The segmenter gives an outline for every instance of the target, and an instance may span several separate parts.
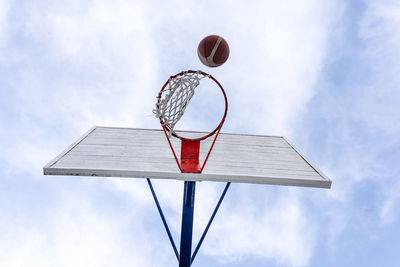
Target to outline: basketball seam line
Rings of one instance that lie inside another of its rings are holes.
[[[209,64],[214,66],[218,66],[219,65],[215,63],[213,58],[222,40],[221,36],[220,38],[219,36],[218,39],[212,50],[211,54],[206,59]]]

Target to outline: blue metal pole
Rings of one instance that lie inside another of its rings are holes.
[[[225,187],[223,192],[213,213],[204,231],[195,250],[191,259],[191,263],[193,262],[200,247],[208,231],[210,226],[222,202],[229,187],[231,183],[232,182],[228,182]]]
[[[172,236],[165,218],[158,200],[154,190],[151,182],[149,178],[147,178],[147,181],[151,191],[153,198],[155,202],[160,215],[163,222],[164,226],[166,230],[170,241],[175,253],[177,259],[179,262],[179,255],[176,247]]]
[[[193,223],[194,211],[195,189],[195,182],[191,182],[185,181],[184,186],[183,204],[182,217],[181,235],[180,250],[180,254],[179,267],[190,267],[191,263],[191,249],[192,245]]]

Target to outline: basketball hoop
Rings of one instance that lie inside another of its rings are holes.
[[[171,76],[163,86],[158,94],[157,98],[156,107],[153,111],[154,115],[159,119],[179,168],[183,172],[188,172],[201,173],[206,163],[227,115],[228,103],[225,91],[219,82],[212,76],[202,71],[197,71],[189,70],[187,71],[183,71],[175,75]],[[225,107],[224,113],[220,122],[213,131],[201,137],[195,138],[189,138],[181,136],[173,129],[184,113],[186,108],[194,94],[196,88],[200,83],[200,81],[206,77],[212,80],[217,84],[223,95]],[[209,151],[204,161],[203,166],[200,166],[199,159],[200,142],[215,134],[215,136]],[[181,140],[182,141],[181,150],[181,163],[177,158],[175,151],[171,143],[170,138],[171,135]]]

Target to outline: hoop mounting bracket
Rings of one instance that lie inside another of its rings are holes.
[[[181,145],[181,171],[185,173],[201,173],[202,168],[201,167],[199,162],[200,142],[201,141],[199,141],[182,140]]]

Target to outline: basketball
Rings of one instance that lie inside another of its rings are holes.
[[[229,56],[229,48],[228,44],[222,37],[215,35],[211,35],[206,37],[199,43],[198,48],[198,55],[201,62],[205,65],[209,67],[217,67],[225,63]]]

